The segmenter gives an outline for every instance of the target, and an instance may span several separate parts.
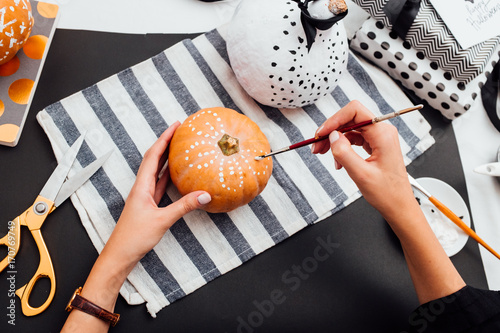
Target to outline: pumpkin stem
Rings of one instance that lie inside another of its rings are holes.
[[[224,155],[229,156],[238,152],[239,152],[239,140],[236,138],[232,137],[226,133],[222,137],[218,142],[218,145]]]

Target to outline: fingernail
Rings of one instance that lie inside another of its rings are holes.
[[[339,132],[337,131],[333,131],[329,136],[330,143],[333,143],[339,139]]]
[[[311,146],[311,153],[315,154],[314,153],[315,149],[315,144],[314,142]]]
[[[211,197],[210,194],[206,193],[204,193],[197,197],[199,204],[203,205],[207,204],[211,201]]]
[[[334,160],[335,164],[335,166],[336,170],[340,170],[342,167],[342,165],[336,160]]]
[[[318,137],[318,133],[321,132],[322,128],[323,130],[324,125],[321,126],[317,129],[316,134],[315,136]]]

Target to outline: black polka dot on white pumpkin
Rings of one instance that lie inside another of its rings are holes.
[[[300,18],[300,11],[296,2],[273,2],[266,0],[242,0],[239,8],[229,26],[227,40],[227,48],[230,62],[237,79],[248,94],[262,104],[290,108],[305,106],[308,101],[298,96],[298,91],[307,91],[307,95],[311,94],[314,88],[314,95],[326,96],[336,87],[332,84],[328,85],[305,85],[302,77],[315,77],[318,82],[337,82],[345,68],[348,55],[346,34],[343,25],[337,23],[330,30],[319,31],[309,52],[306,47],[306,39]],[[266,38],[262,39],[263,34]]]

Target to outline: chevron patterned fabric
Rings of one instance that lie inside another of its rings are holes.
[[[386,26],[390,28],[392,27],[390,22],[384,11],[385,6],[389,0],[375,0],[371,1],[363,0],[353,0],[354,4],[355,3],[371,15],[375,19],[382,22]]]
[[[475,45],[467,49],[462,49],[428,0],[423,0],[418,14],[414,22],[407,35],[407,41],[417,50],[422,52],[429,60],[434,61],[445,71],[450,72],[452,77],[460,82],[467,83],[483,72],[488,61],[493,55],[495,50],[500,43],[500,37],[496,37]]]
[[[484,64],[480,72],[466,84],[451,76],[451,72],[438,65],[437,60],[432,60],[426,57],[423,52],[412,47],[409,42],[402,39],[374,18],[370,17],[356,33],[350,44],[351,49],[358,52],[384,70],[395,80],[399,82],[418,97],[440,112],[448,119],[455,119],[468,110],[475,101],[498,59],[500,52],[500,45],[496,44],[495,48],[491,52],[491,56]]]
[[[407,34],[405,40],[424,57],[444,71],[450,77],[462,84],[467,84],[473,80],[480,74],[485,71],[487,65],[493,57],[499,58],[495,51],[500,44],[500,36],[495,37],[467,49],[463,49],[456,40],[441,18],[434,9],[429,0],[422,0],[420,3],[420,9]],[[366,11],[376,20],[380,22],[389,29],[392,29],[392,25],[385,12],[384,8],[391,0],[352,0],[358,5]]]

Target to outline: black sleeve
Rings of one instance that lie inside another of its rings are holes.
[[[409,321],[410,327],[409,332],[427,333],[436,332],[500,332],[500,291],[494,291],[477,289],[470,286],[465,286],[464,288],[448,296],[431,301],[420,306],[410,314]]]

